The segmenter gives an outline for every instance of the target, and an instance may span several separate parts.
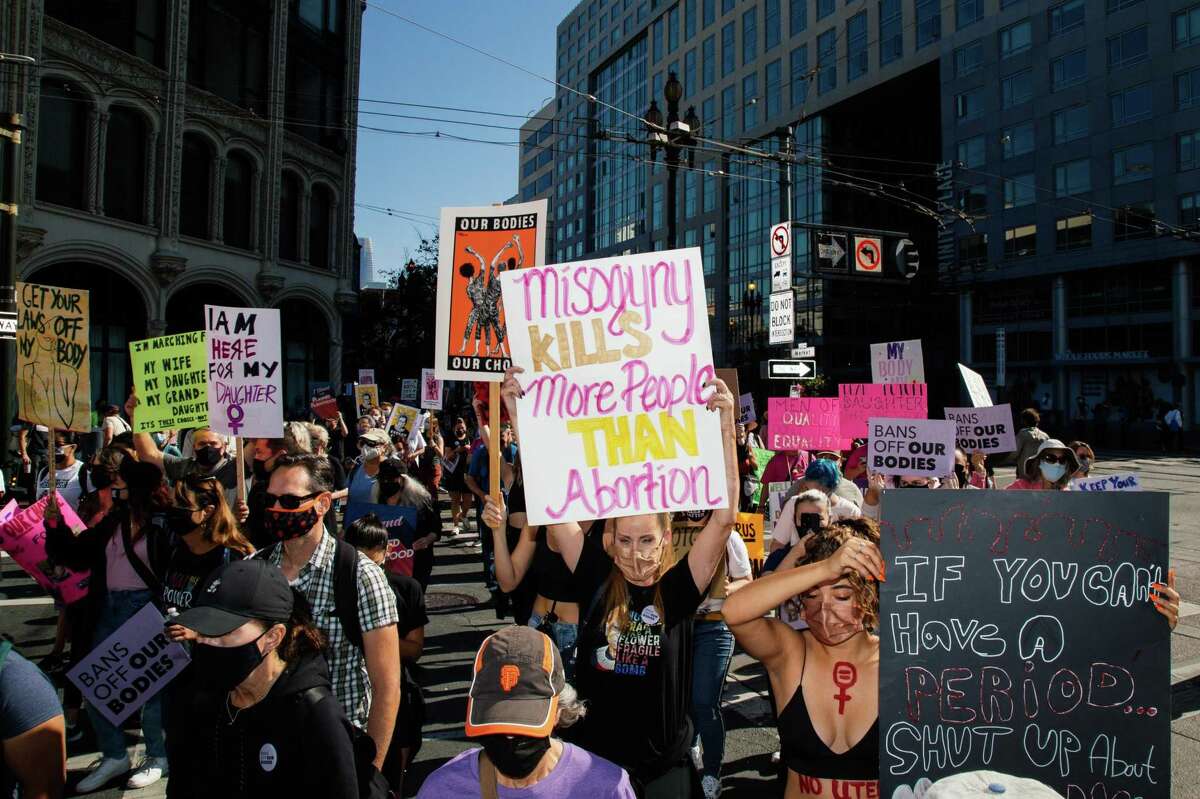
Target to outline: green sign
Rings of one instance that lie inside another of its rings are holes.
[[[208,425],[208,362],[204,330],[131,342],[129,346],[134,383],[139,401],[135,417],[134,433],[144,433]]]
[[[756,460],[756,468],[754,471],[754,478],[756,485],[752,498],[752,507],[758,508],[761,498],[762,487],[761,480],[761,476],[766,466],[774,455],[772,451],[765,449],[751,448]]]

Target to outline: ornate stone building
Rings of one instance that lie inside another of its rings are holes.
[[[200,327],[204,303],[281,308],[287,409],[306,408],[311,385],[341,382],[342,316],[357,304],[357,243],[352,230],[362,4],[347,0],[0,0],[0,51],[34,56],[37,66],[0,66],[0,109],[21,112],[25,129],[19,223],[18,279],[90,289],[92,316],[92,385],[96,396],[118,401],[129,388],[127,341]]]

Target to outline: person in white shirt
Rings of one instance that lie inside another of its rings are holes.
[[[103,446],[108,446],[114,438],[124,433],[132,431],[129,424],[120,416],[120,408],[116,405],[110,404],[104,408],[104,417],[101,424],[101,428],[103,433]]]
[[[73,510],[78,508],[79,501],[86,492],[82,483],[81,472],[84,464],[75,458],[78,446],[75,434],[67,431],[55,431],[54,436],[55,479],[56,489],[61,501],[69,505]],[[39,471],[36,493],[38,499],[49,492],[49,468]]]

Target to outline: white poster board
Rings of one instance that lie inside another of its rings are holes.
[[[437,410],[442,410],[443,406],[442,398],[443,392],[443,382],[436,377],[435,370],[431,368],[422,368],[420,405],[422,409]]]
[[[904,475],[941,477],[953,472],[956,425],[953,421],[894,418],[871,418],[868,423],[868,472],[890,475]]]
[[[208,386],[209,424],[213,431],[224,435],[277,438],[283,434],[283,411],[280,315],[279,309],[230,307],[205,305],[205,327],[208,346]]]
[[[979,373],[959,363],[958,366],[970,398],[974,407],[991,407],[993,403],[984,379]]]
[[[907,383],[912,382],[925,383],[922,343],[920,339],[870,344],[872,383]]]
[[[1110,475],[1078,478],[1071,481],[1070,486],[1071,490],[1084,491],[1118,491],[1135,492],[1143,490],[1138,473],[1121,473]]]
[[[946,419],[955,422],[957,426],[956,446],[968,453],[980,452],[986,454],[1012,452],[1016,450],[1013,418],[1010,405],[1006,403],[989,407],[954,408],[948,407],[944,409]]]

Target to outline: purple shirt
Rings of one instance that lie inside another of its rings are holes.
[[[573,799],[636,799],[626,772],[622,768],[583,749],[564,742],[562,755],[552,772],[542,780],[527,788],[514,789],[497,784],[499,799],[558,799],[569,796]],[[416,799],[438,799],[442,797],[465,797],[478,796],[480,791],[478,763],[480,749],[476,748],[462,753],[439,768],[426,779]]]

